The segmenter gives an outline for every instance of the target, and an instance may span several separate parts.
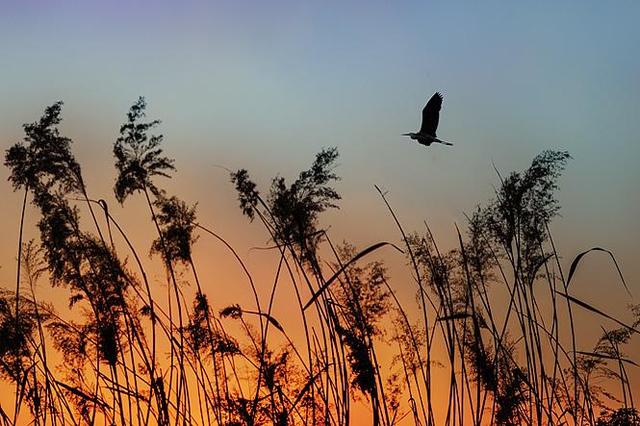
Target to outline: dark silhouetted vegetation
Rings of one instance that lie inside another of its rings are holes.
[[[623,312],[608,313],[594,303],[573,296],[569,285],[585,253],[602,250],[610,255],[625,289],[626,283],[612,253],[599,247],[579,254],[566,270],[549,229],[561,206],[556,197],[559,179],[570,157],[565,151],[543,151],[526,170],[499,176],[495,197],[469,214],[466,225],[457,231],[457,246],[444,250],[428,228],[407,233],[387,194],[380,191],[381,207],[389,212],[389,226],[397,226],[398,242],[378,242],[361,249],[346,241],[335,245],[322,221],[322,213],[337,208],[342,197],[335,188],[337,148],[321,149],[311,166],[290,183],[277,175],[264,193],[245,169],[230,173],[242,214],[261,225],[275,262],[275,275],[265,299],[239,253],[188,204],[160,185],[175,169],[173,160],[164,154],[158,120],[145,121],[146,103],[142,97],[132,105],[113,147],[116,171],[114,199],[123,205],[130,197],[143,196],[155,236],[150,247],[136,247],[103,198],[92,199],[72,150],[72,141],[60,133],[62,102],[48,107],[38,121],[24,126],[24,140],[8,148],[4,158],[13,190],[24,192],[15,283],[0,291],[0,379],[13,390],[13,402],[0,405],[0,420],[7,424],[150,424],[287,425],[406,424],[435,425],[498,424],[640,425],[628,369],[638,367],[627,346],[640,330],[640,305],[629,307],[630,322],[622,321]],[[253,305],[217,306],[216,288],[203,288],[193,248],[199,239],[212,238],[236,259],[247,280]],[[402,303],[384,260],[396,255],[408,265],[416,303]],[[602,334],[595,344],[578,339],[575,310],[585,311],[602,322]],[[71,314],[65,318],[47,300],[47,285],[65,289]],[[39,241],[22,241],[28,200],[38,213]],[[274,313],[274,303],[284,297],[295,317],[281,323]],[[165,271],[162,285],[149,281],[149,258],[153,256]],[[363,406],[371,413],[362,418]]]

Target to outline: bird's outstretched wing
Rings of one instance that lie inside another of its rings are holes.
[[[436,136],[436,130],[438,125],[439,119],[439,111],[440,111],[443,99],[442,95],[438,92],[436,92],[427,103],[424,108],[422,112],[422,122],[420,130],[420,133],[424,133],[429,135]]]

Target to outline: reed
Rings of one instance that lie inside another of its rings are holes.
[[[381,241],[360,249],[347,242],[335,244],[321,221],[324,211],[337,208],[342,196],[335,190],[337,149],[323,149],[292,183],[277,175],[264,193],[246,170],[230,172],[242,215],[261,224],[276,263],[267,298],[261,297],[252,273],[236,249],[190,205],[165,190],[160,183],[175,171],[174,161],[164,154],[158,120],[145,121],[146,103],[142,97],[131,106],[113,148],[117,173],[113,199],[123,204],[132,196],[143,196],[156,237],[149,248],[136,247],[104,199],[92,199],[72,150],[72,141],[60,133],[62,102],[47,107],[39,121],[24,125],[25,139],[7,149],[5,158],[13,188],[24,193],[17,248],[16,283],[0,291],[0,379],[13,388],[13,401],[0,407],[2,424],[207,424],[232,425],[356,424],[485,425],[553,424],[640,425],[629,369],[639,367],[627,346],[640,330],[640,306],[629,305],[629,321],[571,293],[571,285],[587,255],[607,254],[619,276],[622,288],[632,294],[612,251],[598,247],[577,254],[566,272],[549,228],[560,207],[556,194],[560,177],[570,157],[567,152],[543,151],[526,170],[501,176],[493,199],[468,214],[467,223],[453,227],[458,244],[447,250],[439,245],[426,222],[423,230],[406,231],[389,195],[376,188],[398,234],[396,242]],[[212,306],[216,289],[205,289],[193,248],[200,238],[210,238],[230,253],[243,271],[253,305]],[[394,256],[404,260],[415,285],[415,303],[402,303],[383,259]],[[579,339],[575,311],[586,311],[602,322],[602,335],[592,347]],[[66,288],[73,314],[64,319],[46,299],[46,285]],[[158,256],[166,274],[166,295],[148,280],[150,264],[139,250]],[[274,303],[283,297],[295,305],[298,331],[275,317]],[[38,215],[39,242],[22,240],[29,201]],[[359,417],[364,405],[370,413],[366,419]]]

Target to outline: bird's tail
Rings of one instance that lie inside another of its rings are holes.
[[[450,146],[453,146],[454,144],[450,142],[442,140],[436,138],[434,141],[435,142]]]

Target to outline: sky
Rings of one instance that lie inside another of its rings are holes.
[[[242,217],[226,172],[218,166],[248,169],[265,187],[276,173],[291,178],[308,165],[321,147],[338,146],[341,210],[329,213],[324,222],[332,234],[361,245],[400,238],[373,184],[383,187],[407,229],[420,229],[425,219],[445,246],[455,244],[454,223],[464,223],[464,214],[491,197],[498,180],[492,165],[504,173],[526,167],[535,155],[546,149],[568,150],[573,157],[560,181],[561,215],[552,228],[566,268],[577,253],[594,245],[610,248],[618,259],[632,292],[640,296],[638,253],[640,232],[640,140],[640,33],[637,29],[640,7],[637,1],[442,2],[426,1],[309,2],[305,1],[16,1],[0,0],[0,142],[3,150],[22,138],[22,124],[37,120],[46,105],[64,100],[62,132],[71,138],[92,196],[110,200],[126,225],[138,232],[141,245],[153,235],[140,199],[119,208],[110,192],[115,178],[111,148],[127,110],[139,95],[147,97],[149,117],[161,119],[166,153],[176,159],[177,173],[166,187],[198,205],[200,221],[224,232],[258,268],[263,266],[259,254],[248,248],[267,244],[265,232]],[[629,302],[606,258],[594,255],[576,277],[575,294],[605,309],[619,309]],[[0,231],[0,285],[12,283],[21,197],[1,182]],[[456,145],[421,147],[399,135],[419,128],[420,110],[435,90],[445,95],[438,135]],[[223,250],[203,241],[199,253],[224,256]],[[26,223],[33,225],[37,219],[33,210]],[[27,236],[38,235],[32,227]]]

